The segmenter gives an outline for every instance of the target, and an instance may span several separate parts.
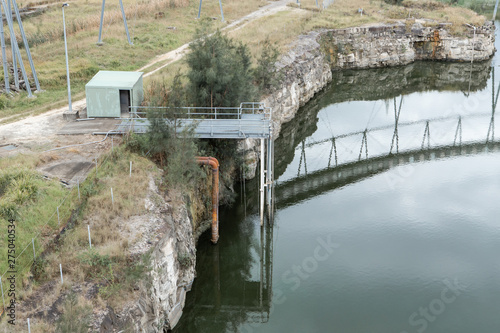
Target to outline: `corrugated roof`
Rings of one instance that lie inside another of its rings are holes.
[[[143,76],[143,72],[112,71],[111,71],[99,71],[86,85],[86,87],[104,87],[124,89],[132,89],[134,84]]]

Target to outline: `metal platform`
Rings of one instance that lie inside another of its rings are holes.
[[[272,133],[272,109],[259,102],[246,102],[237,107],[208,108],[204,107],[181,107],[177,108],[159,107],[143,107],[131,106],[130,118],[119,118],[121,122],[116,126],[115,130],[105,133],[95,133],[99,134],[105,134],[146,133],[151,124],[147,117],[149,112],[153,112],[153,119],[161,119],[171,125],[175,125],[176,131],[181,136],[185,130],[192,130],[195,136],[201,139],[217,138],[222,139],[245,139],[249,138],[260,139],[260,214],[261,226],[264,222],[264,208],[267,200],[269,223],[273,222],[274,200],[274,141]]]
[[[238,108],[179,108],[176,121],[177,132],[180,134],[187,128],[192,128],[196,137],[204,139],[210,138],[231,139],[257,138],[268,139],[272,136],[270,109],[260,104],[254,103],[243,104]],[[146,109],[152,110],[156,110],[160,116],[170,110],[167,108],[156,108],[136,107],[137,111],[131,112],[131,118],[121,118],[121,122],[115,129],[115,133],[126,133],[130,132],[139,133],[146,133],[150,125],[150,121],[146,117]],[[166,123],[173,121],[165,119]]]

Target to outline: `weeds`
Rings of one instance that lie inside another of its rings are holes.
[[[92,315],[92,306],[81,297],[79,298],[74,292],[70,292],[67,297],[61,310],[62,314],[56,322],[56,333],[84,333],[88,332],[91,323]]]

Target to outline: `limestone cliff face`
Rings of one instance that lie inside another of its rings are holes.
[[[150,192],[146,200],[147,213],[140,216],[133,217],[125,224],[135,233],[129,236],[132,243],[129,250],[133,256],[149,253],[149,258],[146,263],[150,267],[139,285],[139,289],[132,300],[120,311],[110,309],[101,322],[99,332],[113,332],[117,329],[127,328],[127,331],[140,332],[163,332],[173,328],[181,317],[187,291],[191,288],[195,275],[195,269],[196,249],[191,220],[184,204],[171,205],[160,193],[152,178],[150,184]]]
[[[293,119],[299,107],[302,106],[312,98],[315,94],[326,86],[332,80],[332,74],[330,66],[321,50],[321,46],[318,42],[322,32],[312,32],[308,34],[300,36],[292,48],[276,65],[278,70],[282,72],[283,78],[280,87],[262,101],[272,108],[273,116],[273,123],[275,138],[279,133],[281,124]]]
[[[332,80],[332,71],[348,69],[364,69],[406,65],[418,60],[453,61],[458,62],[483,61],[489,59],[495,51],[494,42],[494,25],[488,21],[483,27],[476,28],[476,33],[471,29],[467,35],[458,37],[450,35],[445,24],[434,27],[424,27],[425,21],[412,20],[404,23],[388,24],[378,24],[352,28],[314,31],[299,37],[290,50],[276,65],[277,69],[282,71],[283,77],[281,84],[261,102],[272,108],[273,118],[274,138],[279,135],[282,124],[294,118],[297,111]],[[246,143],[247,160],[254,162],[245,176],[248,180],[254,177],[258,145],[251,141]]]
[[[472,29],[463,37],[450,35],[445,24],[434,27],[424,27],[425,21],[421,20],[409,20],[404,23],[372,25],[368,26],[344,29],[329,30],[322,33],[320,39],[322,50],[332,69],[357,69],[404,65],[411,63],[417,60],[430,60],[470,62],[471,60],[478,61],[489,59],[494,52],[494,26],[489,22],[476,30],[476,34]]]

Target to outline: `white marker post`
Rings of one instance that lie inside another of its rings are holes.
[[[63,275],[62,270],[62,266],[60,263],[60,270],[61,280],[61,284],[63,284]]]
[[[132,168],[132,161],[130,161],[129,178],[130,176],[131,178]]]
[[[31,319],[27,318],[28,328],[28,332],[31,333],[30,326],[30,320]]]
[[[4,297],[3,286],[1,278],[1,275],[0,277],[0,285],[2,297],[3,307],[5,310],[5,302]]]
[[[36,255],[34,242],[34,238],[32,238],[33,252],[34,256],[34,260],[36,260]]]
[[[91,242],[90,226],[91,225],[88,225],[88,230],[89,244],[90,249],[92,247]]]
[[[112,205],[114,205],[114,201],[113,190],[111,186],[111,195]]]

